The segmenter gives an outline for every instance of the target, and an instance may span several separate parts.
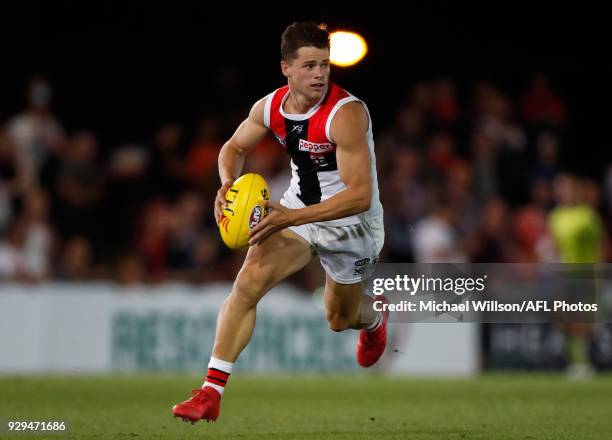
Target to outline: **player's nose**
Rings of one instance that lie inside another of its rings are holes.
[[[316,73],[314,77],[314,80],[319,81],[323,81],[325,78],[324,74],[321,72],[317,73]]]

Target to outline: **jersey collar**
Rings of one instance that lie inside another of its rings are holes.
[[[326,97],[328,93],[329,87],[329,83],[321,98],[307,113],[301,114],[294,114],[286,113],[283,108],[284,104],[290,93],[289,89],[283,98],[282,98],[279,109],[282,116],[287,119],[295,121],[302,121],[308,119],[318,111],[322,103]]]

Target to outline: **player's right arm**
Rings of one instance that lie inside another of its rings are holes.
[[[226,193],[240,174],[243,168],[246,156],[265,136],[268,129],[264,124],[264,115],[265,97],[254,104],[248,116],[239,126],[233,135],[223,146],[220,151],[218,158],[218,164],[221,186],[217,193],[214,210],[216,221],[219,222],[222,216],[222,211],[226,204],[225,195]]]

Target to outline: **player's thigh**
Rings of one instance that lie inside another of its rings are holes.
[[[234,290],[245,296],[245,300],[256,302],[269,290],[276,284],[304,267],[313,257],[313,253],[310,244],[289,229],[283,229],[269,237],[258,245],[250,246],[241,269],[234,284]]]

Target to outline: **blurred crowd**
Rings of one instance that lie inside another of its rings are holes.
[[[612,218],[612,166],[604,177],[575,175],[562,159],[566,150],[585,147],[566,142],[569,113],[566,102],[543,74],[534,75],[521,93],[513,95],[486,81],[464,85],[467,98],[459,98],[458,86],[452,79],[438,79],[414,83],[390,125],[374,125],[380,194],[385,211],[386,242],[382,262],[589,262],[610,261],[610,251],[607,238]],[[242,261],[244,251],[230,252],[221,242],[213,216],[213,200],[218,187],[217,154],[237,121],[206,118],[189,127],[173,120],[161,125],[142,143],[101,147],[97,134],[87,128],[68,132],[52,111],[53,89],[45,78],[34,78],[28,88],[28,107],[0,125],[0,279],[34,283],[50,280],[113,280],[125,285],[179,280],[193,283],[232,280]],[[245,171],[258,172],[269,181],[273,200],[278,200],[288,185],[290,172],[288,156],[270,137],[248,156]],[[292,280],[309,289],[317,285],[323,271],[314,263]]]

